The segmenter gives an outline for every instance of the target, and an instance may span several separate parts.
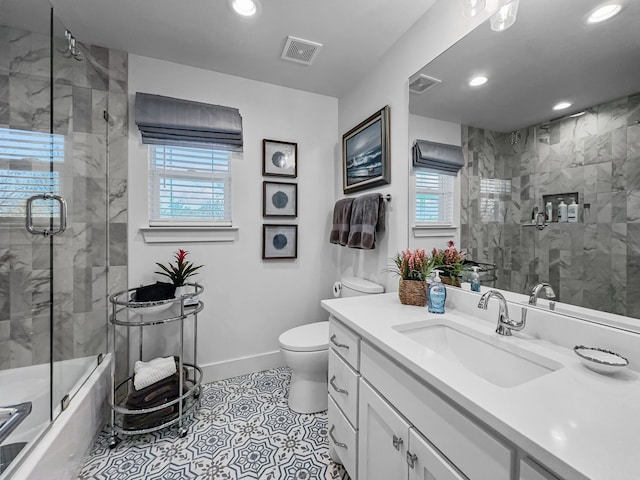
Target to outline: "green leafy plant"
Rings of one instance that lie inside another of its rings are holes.
[[[421,249],[417,249],[413,251],[407,249],[397,254],[392,259],[394,266],[387,270],[406,280],[412,280],[425,281],[434,269],[434,264],[433,259],[427,256],[425,250]]]
[[[447,249],[433,249],[431,257],[434,262],[434,268],[442,271],[444,276],[457,277],[461,275],[463,269],[464,253],[459,252],[455,247],[453,241],[449,241]]]
[[[176,264],[170,263],[166,266],[158,262],[155,264],[163,270],[154,272],[170,278],[174,285],[177,287],[184,285],[188,278],[198,273],[197,270],[201,268],[204,265],[194,266],[192,262],[186,261],[186,256],[190,253],[180,248],[174,255],[176,259]]]

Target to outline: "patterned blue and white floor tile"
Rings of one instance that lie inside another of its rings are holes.
[[[166,429],[152,434],[126,437],[112,450],[108,447],[109,433],[107,429],[102,432],[85,461],[79,476],[79,480],[258,480],[350,480],[341,465],[334,464],[329,457],[327,438],[327,421],[326,412],[315,414],[298,414],[288,409],[287,396],[290,371],[287,367],[235,377],[205,385],[201,395],[201,406],[190,424],[186,437],[180,439],[175,428]]]

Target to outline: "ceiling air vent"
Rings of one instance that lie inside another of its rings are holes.
[[[409,80],[409,92],[417,94],[421,94],[430,89],[441,83],[441,80],[431,77],[421,73],[415,73]]]
[[[307,65],[311,65],[317,55],[322,47],[322,44],[298,38],[292,36],[288,36],[282,52],[281,58],[287,60]]]

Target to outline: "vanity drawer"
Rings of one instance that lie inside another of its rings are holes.
[[[330,344],[331,348],[337,352],[349,365],[357,371],[359,370],[359,350],[360,338],[352,331],[332,317],[330,317],[330,324],[329,328]]]
[[[511,476],[511,465],[516,453],[492,435],[468,416],[463,414],[428,387],[377,350],[363,341],[362,345],[361,374],[370,383],[397,409],[450,461],[470,480],[509,480]]]
[[[343,412],[352,425],[357,426],[358,390],[358,379],[359,375],[348,366],[346,362],[339,357],[333,350],[330,350],[329,355],[328,375],[329,383],[328,389],[331,397]]]
[[[342,464],[352,480],[357,480],[357,432],[342,413],[330,396],[328,404],[328,433],[330,450],[332,459]]]

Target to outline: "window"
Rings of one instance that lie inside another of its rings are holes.
[[[210,147],[200,148],[163,145],[150,145],[149,191],[150,195],[150,225],[188,225],[231,226],[231,161],[234,154],[227,150]]]
[[[500,222],[501,218],[501,211],[504,216],[506,203],[510,200],[511,188],[511,180],[507,180],[488,178],[483,178],[480,182],[480,213],[482,222]]]
[[[17,222],[23,222],[26,212],[26,201],[30,196],[46,193],[60,194],[60,180],[59,173],[52,170],[52,162],[64,162],[64,137],[60,135],[4,128],[0,128],[0,217],[13,219]],[[47,218],[60,216],[58,208],[53,202],[47,201],[34,202],[32,215],[36,218]]]
[[[454,177],[450,175],[446,175],[430,171],[425,169],[415,168],[415,221],[416,225],[425,224],[440,224],[451,225],[453,222],[453,209]]]

